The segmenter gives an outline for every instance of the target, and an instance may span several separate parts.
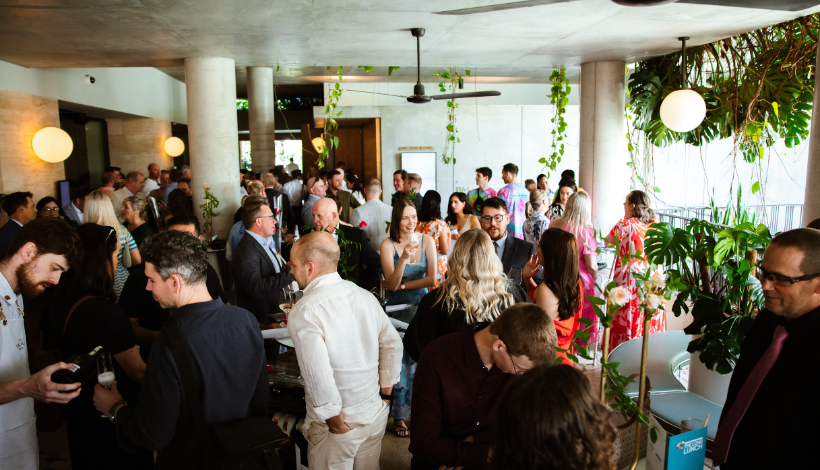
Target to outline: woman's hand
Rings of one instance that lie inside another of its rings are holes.
[[[459,233],[451,233],[451,239],[454,240],[458,240],[458,239],[460,235]]]
[[[537,254],[532,255],[527,263],[522,270],[522,275],[524,279],[530,279],[544,268],[539,264]]]

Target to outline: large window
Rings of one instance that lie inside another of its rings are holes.
[[[294,163],[302,170],[302,145],[301,140],[277,140],[275,143],[275,165],[280,165],[287,166],[292,158]],[[240,141],[240,155],[241,169],[252,170],[252,153],[250,141]],[[266,167],[265,171],[269,170]]]

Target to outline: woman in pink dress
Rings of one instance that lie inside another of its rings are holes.
[[[571,195],[566,202],[564,211],[561,217],[551,221],[550,227],[562,229],[575,235],[579,250],[579,274],[583,282],[585,297],[597,297],[596,281],[597,269],[597,246],[591,221],[591,199],[585,191],[580,191]],[[582,317],[590,319],[594,322],[589,330],[591,344],[597,344],[599,339],[599,320],[592,307],[592,302],[586,301],[583,304]]]
[[[624,342],[643,335],[644,314],[640,307],[640,300],[637,295],[637,287],[633,273],[646,270],[649,266],[644,250],[644,242],[649,225],[655,222],[655,216],[650,206],[651,202],[648,195],[641,191],[635,190],[628,194],[624,205],[624,219],[617,223],[606,238],[609,244],[618,243],[614,269],[614,277],[618,287],[625,287],[630,293],[630,301],[617,312],[611,326],[610,335],[610,350]],[[665,317],[663,309],[658,309],[651,319],[649,333],[665,332]],[[626,263],[621,259],[625,257]]]

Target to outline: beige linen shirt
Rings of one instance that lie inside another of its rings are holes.
[[[294,307],[288,318],[288,329],[294,344],[302,376],[305,381],[307,412],[307,428],[314,421],[323,422],[344,412],[345,421],[349,426],[370,424],[386,405],[379,395],[380,387],[390,387],[399,381],[403,346],[398,334],[374,296],[351,282],[342,280],[337,272],[315,278],[304,290],[304,296]]]

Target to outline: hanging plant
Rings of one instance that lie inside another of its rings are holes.
[[[548,167],[547,176],[549,176],[550,170],[555,171],[565,151],[565,144],[563,143],[567,136],[566,132],[567,124],[564,117],[568,103],[568,99],[571,89],[568,78],[566,80],[566,69],[561,68],[552,72],[550,79],[552,83],[551,92],[547,96],[553,106],[554,112],[551,121],[553,128],[551,132],[552,137],[551,152],[548,157],[543,157],[538,161]]]
[[[339,83],[330,88],[326,97],[324,131],[323,138],[324,144],[322,147],[321,153],[317,162],[317,167],[321,170],[324,166],[324,162],[328,157],[331,149],[338,148],[339,138],[333,134],[338,127],[335,118],[342,115],[342,111],[336,111],[337,106],[342,94],[343,90],[340,85],[343,80],[343,67],[339,65],[338,70]],[[332,67],[327,67],[328,71]]]
[[[460,142],[456,125],[456,112],[458,105],[455,99],[451,99],[447,101],[448,112],[447,135],[444,149],[442,153],[442,159],[445,164],[456,163],[455,154],[455,145]],[[447,87],[449,87],[451,93],[456,93],[459,83],[462,78],[455,67],[452,67],[443,72],[433,72],[442,80],[439,84],[440,92],[447,93]],[[466,70],[465,75],[470,76],[470,70]]]

